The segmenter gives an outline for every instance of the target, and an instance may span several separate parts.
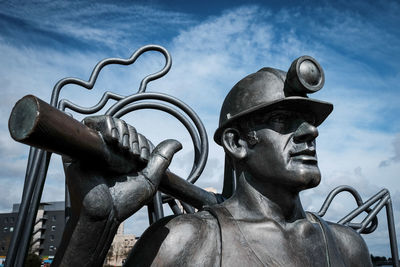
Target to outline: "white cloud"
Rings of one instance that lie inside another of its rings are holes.
[[[394,155],[388,159],[380,162],[379,166],[382,167],[386,167],[392,164],[397,163],[400,161],[400,135],[397,135],[393,141],[393,149]]]
[[[38,28],[48,30],[50,24],[54,25],[53,31],[92,43],[99,43],[115,49],[117,55],[127,58],[132,51],[126,48],[147,41],[148,36],[139,36],[135,31],[142,35],[150,29],[162,29],[161,20],[180,27],[179,33],[165,43],[173,58],[173,68],[167,76],[150,84],[148,90],[168,93],[185,101],[197,111],[205,124],[210,140],[210,157],[205,171],[198,184],[202,186],[213,186],[221,190],[223,171],[223,152],[211,139],[217,125],[220,106],[228,90],[241,78],[265,66],[271,66],[286,70],[293,59],[307,53],[321,61],[326,73],[326,88],[314,96],[335,103],[334,113],[321,128],[318,143],[319,158],[323,176],[322,184],[315,190],[302,193],[305,208],[317,211],[328,191],[341,184],[350,184],[359,190],[363,197],[369,197],[384,186],[390,188],[397,202],[400,189],[397,179],[400,168],[398,163],[399,151],[397,130],[389,125],[400,122],[395,118],[389,123],[382,114],[388,113],[387,109],[398,111],[399,94],[393,90],[397,85],[399,74],[382,76],[375,66],[353,58],[347,54],[333,48],[326,40],[335,40],[334,44],[341,47],[340,40],[345,40],[345,45],[354,42],[354,46],[344,49],[361,52],[372,50],[377,46],[384,46],[375,54],[387,60],[395,47],[388,49],[386,43],[394,37],[389,33],[383,33],[378,41],[370,37],[380,33],[380,29],[356,16],[345,19],[343,14],[333,9],[320,9],[321,14],[330,14],[332,20],[315,25],[314,19],[310,15],[303,16],[298,8],[284,9],[276,14],[257,6],[243,7],[226,11],[219,16],[212,17],[198,23],[188,15],[133,5],[125,11],[114,5],[97,4],[90,9],[76,9],[75,16],[88,19],[79,20],[57,13],[43,19],[38,8],[29,13],[29,21]],[[87,80],[91,70],[98,60],[106,57],[115,56],[99,49],[92,52],[73,50],[61,51],[56,48],[14,47],[1,38],[0,49],[5,56],[0,67],[0,82],[6,90],[0,101],[0,114],[6,118],[17,99],[28,93],[33,93],[49,101],[51,86],[60,78],[71,75]],[[88,91],[69,86],[62,93],[62,97],[70,98],[82,105],[94,105],[105,89],[124,94],[135,92],[142,77],[159,69],[163,64],[162,56],[151,54],[139,59],[135,65],[130,67],[109,66],[102,71],[95,89]],[[167,138],[176,138],[184,144],[184,150],[178,153],[170,169],[185,177],[190,170],[193,161],[191,140],[183,127],[173,118],[151,111],[125,117],[155,143]],[[0,176],[2,186],[0,196],[11,196],[0,199],[0,207],[4,209],[13,201],[17,201],[22,189],[24,162],[27,150],[16,144],[8,138],[6,120],[0,122],[0,161],[2,165]],[[44,195],[47,200],[58,200],[63,193],[63,179],[60,164],[51,168]],[[352,200],[344,196],[330,211],[330,218],[335,219],[344,214]],[[105,22],[96,24],[89,18],[99,16],[106,9],[129,19],[129,24],[117,16],[112,18],[109,24]],[[138,226],[126,225],[127,231],[139,232],[147,216],[143,213],[130,221]],[[323,37],[312,38],[297,28],[294,19],[298,19],[298,26],[307,25]],[[367,242],[375,249],[384,245],[384,230],[380,230],[375,234],[383,239],[378,241],[373,239]],[[9,14],[18,17],[23,16],[27,9],[13,10],[18,13]],[[392,163],[384,168],[378,168],[382,162]],[[8,175],[21,176],[13,182]],[[380,88],[379,94],[371,90],[375,87]],[[149,23],[154,23],[154,28],[144,27]],[[400,221],[398,209],[395,221]],[[132,31],[127,38],[123,35],[128,31]],[[146,15],[157,14],[156,18]]]

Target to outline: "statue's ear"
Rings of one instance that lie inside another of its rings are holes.
[[[238,130],[233,128],[227,128],[223,131],[222,138],[222,145],[224,148],[225,152],[229,154],[231,158],[238,160],[241,160],[247,157],[247,145],[246,141],[245,141],[240,138],[240,134]]]

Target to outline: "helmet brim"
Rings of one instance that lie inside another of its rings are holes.
[[[265,112],[282,109],[298,111],[303,112],[308,112],[314,114],[315,118],[315,126],[319,126],[328,116],[332,112],[333,108],[333,104],[324,101],[297,96],[291,96],[271,102],[258,105],[246,110],[232,116],[223,124],[219,126],[214,135],[214,140],[217,144],[221,145],[221,138],[223,130],[236,122],[240,118],[246,115],[257,112]]]

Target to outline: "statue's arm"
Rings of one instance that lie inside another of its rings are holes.
[[[102,266],[108,250],[110,246],[118,228],[119,222],[113,219],[111,215],[108,219],[94,220],[91,218],[83,215],[77,218],[71,217],[66,226],[60,246],[59,246],[54,260],[52,266]]]
[[[107,148],[124,155],[138,167],[137,161],[146,167],[127,173],[122,173],[118,169],[114,169],[107,166],[100,166],[89,159],[85,161],[79,161],[69,158],[63,158],[65,173],[71,200],[71,216],[66,225],[61,243],[58,249],[52,266],[101,266],[120,223],[133,214],[148,202],[157,191],[157,187],[175,152],[181,148],[181,144],[174,140],[167,140],[162,142],[150,153],[149,142],[132,127],[120,120],[105,116],[89,117],[85,123],[100,132],[106,142]]]
[[[79,209],[73,204],[72,214],[67,223],[60,246],[58,248],[56,256],[52,266],[101,266],[103,263],[109,248],[120,224],[128,214],[132,214],[141,208],[153,194],[153,188],[147,183],[131,177],[127,177],[127,181],[120,183],[127,189],[131,186],[131,201],[128,207],[123,209],[117,208],[113,204],[116,198],[109,194],[110,189],[107,185],[103,184],[98,185],[87,194],[81,204]],[[125,202],[129,202],[128,198]]]

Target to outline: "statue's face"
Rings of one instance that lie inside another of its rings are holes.
[[[314,187],[319,184],[321,175],[318,166],[315,145],[315,139],[318,135],[318,131],[314,125],[314,119],[312,114],[285,110],[271,111],[266,114],[257,113],[254,123],[253,131],[254,130],[259,141],[255,145],[248,148],[248,154],[246,161],[247,170],[252,174],[252,179],[258,184],[273,184],[290,188],[297,191],[308,188]]]

